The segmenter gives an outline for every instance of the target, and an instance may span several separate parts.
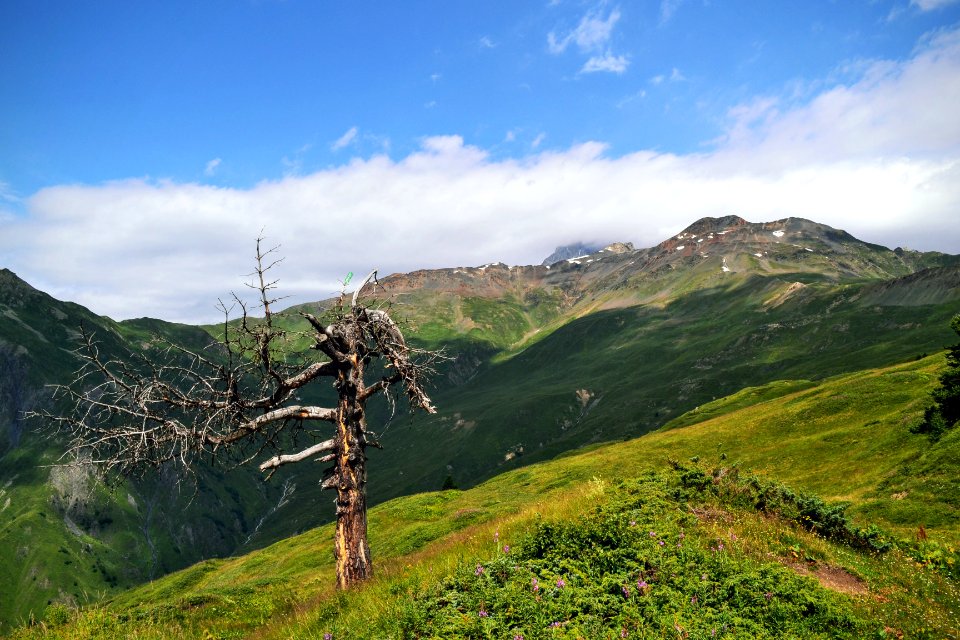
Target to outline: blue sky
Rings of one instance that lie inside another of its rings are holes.
[[[501,261],[536,263],[557,243],[626,240],[648,247],[704,215],[738,213],[758,222],[796,214],[843,228],[869,241],[960,253],[960,235],[951,224],[960,205],[960,3],[953,0],[862,0],[786,2],[675,0],[632,2],[323,2],[252,0],[188,2],[45,2],[6,0],[0,11],[0,262],[41,288],[116,317],[151,315],[180,320],[211,319],[211,300],[237,285],[259,229],[284,247],[291,273],[282,275],[296,299],[325,298],[343,272],[377,266],[386,271]],[[319,239],[336,227],[350,229],[339,247]]]

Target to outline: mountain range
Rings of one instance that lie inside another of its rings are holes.
[[[815,380],[918,358],[940,350],[951,338],[948,321],[960,308],[960,256],[868,244],[829,226],[796,218],[756,224],[728,216],[700,220],[652,248],[635,249],[630,243],[562,248],[538,266],[509,266],[501,263],[420,271],[383,277],[373,298],[399,320],[412,344],[445,351],[452,358],[440,367],[432,394],[439,411],[433,416],[393,415],[386,403],[371,407],[370,420],[385,449],[371,452],[369,492],[374,503],[451,484],[465,489],[506,471],[560,456],[582,447],[637,438],[722,397],[779,380]],[[308,530],[332,518],[331,498],[319,491],[320,470],[295,464],[264,485],[255,469],[202,468],[193,492],[163,474],[107,488],[95,474],[55,467],[63,443],[22,419],[22,412],[52,400],[43,385],[68,381],[78,364],[73,354],[80,324],[93,329],[106,353],[146,352],[153,334],[199,349],[213,342],[222,326],[195,327],[145,319],[116,322],[36,290],[6,269],[0,272],[0,571],[13,578],[0,585],[0,620],[9,623],[37,615],[54,602],[78,603],[153,578],[202,559],[248,551]],[[276,321],[293,330],[305,326],[299,312],[327,308],[329,300],[281,311]],[[319,402],[332,397],[330,388],[304,391]]]

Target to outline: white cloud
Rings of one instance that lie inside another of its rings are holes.
[[[504,142],[511,142],[515,141],[516,137],[516,132],[513,130],[508,130],[504,138]]]
[[[353,126],[335,141],[331,145],[331,151],[339,151],[354,142],[358,134],[358,126]]]
[[[580,73],[607,72],[622,74],[627,68],[630,62],[623,56],[615,56],[610,53],[607,53],[601,56],[594,56],[588,59],[582,68]]]
[[[222,162],[222,159],[218,157],[211,160],[206,163],[204,171],[204,175],[209,176],[213,176],[219,166]]]
[[[566,51],[571,44],[575,44],[580,53],[590,56],[581,68],[580,73],[608,72],[621,74],[630,66],[626,56],[613,54],[608,47],[614,27],[621,17],[619,9],[614,9],[604,18],[601,10],[602,6],[588,13],[582,17],[576,28],[561,36],[551,31],[547,37],[548,50],[553,54],[560,54]]]
[[[801,106],[793,105],[790,97],[763,97],[730,111],[731,126],[723,141],[725,147],[755,156],[760,153],[776,166],[785,166],[790,163],[851,158],[905,156],[922,158],[956,149],[960,136],[960,119],[956,115],[955,105],[960,104],[960,30],[936,32],[922,41],[909,61],[902,63],[881,60],[857,65],[857,79],[826,89]]]
[[[563,53],[570,44],[576,44],[581,52],[586,53],[602,50],[610,40],[613,28],[620,17],[620,10],[614,9],[606,18],[602,18],[600,12],[591,12],[582,17],[577,27],[560,38],[553,32],[548,33],[548,49],[551,53],[558,54]]]
[[[543,143],[547,136],[545,133],[541,132],[534,139],[531,143],[531,148],[536,149]]]
[[[956,3],[959,0],[911,0],[911,5],[917,7],[922,11],[930,11],[942,8]]]
[[[492,49],[497,46],[492,39],[487,36],[482,36],[479,41],[480,47],[486,49]]]
[[[960,252],[960,235],[953,232],[960,203],[960,124],[951,107],[960,103],[960,31],[938,33],[924,41],[907,62],[875,61],[862,67],[857,76],[798,103],[795,98],[760,97],[730,112],[729,131],[708,150],[683,156],[643,150],[617,157],[608,157],[606,145],[592,141],[562,150],[539,150],[540,135],[527,158],[501,160],[455,136],[428,137],[415,152],[399,159],[378,155],[307,174],[266,181],[246,189],[146,180],[126,180],[97,185],[66,185],[43,189],[25,201],[25,214],[2,222],[0,253],[16,273],[58,297],[74,300],[113,317],[157,316],[172,320],[216,321],[215,300],[232,289],[242,293],[254,239],[262,228],[287,258],[277,273],[290,304],[330,296],[345,272],[364,273],[375,265],[384,274],[421,268],[475,265],[497,260],[515,264],[537,263],[557,245],[575,237],[587,241],[631,240],[638,246],[652,246],[703,216],[736,213],[756,222],[796,215],[824,222],[870,242]]]

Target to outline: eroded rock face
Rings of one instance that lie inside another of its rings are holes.
[[[605,247],[598,252],[602,253],[621,254],[635,251],[633,243],[629,242],[624,243],[622,242],[615,242]]]
[[[21,345],[6,344],[0,337],[0,455],[18,447],[25,426],[24,413],[31,408],[40,391],[32,387],[28,381],[28,350]]]

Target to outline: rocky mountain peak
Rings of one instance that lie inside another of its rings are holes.
[[[541,263],[542,266],[549,266],[561,261],[584,256],[595,253],[602,248],[597,245],[589,245],[581,242],[557,247],[554,252]]]
[[[635,250],[633,243],[629,242],[624,243],[622,242],[615,242],[601,249],[600,252],[616,254],[619,254],[631,252]]]
[[[720,217],[705,217],[698,220],[687,227],[683,233],[687,234],[698,235],[714,233],[750,224],[748,221],[736,215],[728,215]]]

